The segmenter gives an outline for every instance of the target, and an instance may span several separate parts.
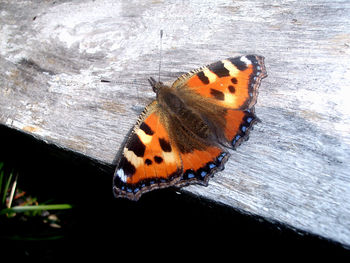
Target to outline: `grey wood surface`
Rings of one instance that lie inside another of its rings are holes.
[[[178,75],[195,68],[237,54],[257,54],[265,56],[268,77],[262,81],[256,111],[262,122],[256,125],[247,142],[234,151],[223,172],[217,173],[208,186],[189,186],[182,190],[226,204],[237,209],[273,220],[350,245],[350,64],[350,1],[274,1],[270,0],[248,1],[82,1],[9,1],[0,0],[0,123],[26,132],[40,139],[80,153],[102,162],[113,163],[124,137],[134,124],[143,107],[155,97],[147,81],[148,76],[157,77],[159,60],[159,30],[164,29],[161,76],[162,81],[173,81]],[[107,78],[119,82],[114,84],[101,83],[100,78]]]

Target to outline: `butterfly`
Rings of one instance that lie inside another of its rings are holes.
[[[145,108],[129,136],[119,158],[113,179],[113,192],[116,197],[123,197],[133,200],[138,200],[142,194],[156,189],[174,186],[180,187],[195,183],[204,185],[208,185],[209,178],[216,172],[224,169],[224,165],[230,155],[226,148],[235,149],[242,141],[247,140],[250,129],[258,120],[254,112],[254,106],[257,100],[258,90],[261,81],[267,74],[264,63],[264,57],[256,55],[248,55],[225,59],[192,71],[180,76],[170,87],[150,77],[149,81],[157,98]]]

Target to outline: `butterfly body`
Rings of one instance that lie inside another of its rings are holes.
[[[183,75],[176,80],[172,86],[168,86],[151,78],[150,83],[156,95],[156,99],[145,108],[126,143],[118,163],[114,179],[114,192],[117,197],[125,197],[136,201],[143,193],[156,189],[175,185],[180,186],[196,183],[207,185],[209,179],[215,172],[223,169],[229,155],[225,147],[234,148],[247,138],[249,131],[257,119],[254,113],[254,106],[260,81],[266,74],[263,57],[252,55],[223,60]]]

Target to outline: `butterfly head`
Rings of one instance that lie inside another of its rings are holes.
[[[160,89],[165,86],[163,83],[164,82],[157,81],[153,78],[151,76],[148,80],[150,84],[151,85],[154,92],[158,95]]]

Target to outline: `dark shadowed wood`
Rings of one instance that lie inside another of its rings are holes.
[[[127,133],[134,124],[143,107],[155,97],[147,81],[149,77],[158,77],[160,28],[164,30],[162,56],[161,80],[170,82],[186,71],[238,54],[257,54],[265,56],[268,76],[262,83],[255,111],[262,122],[257,124],[248,141],[232,153],[224,171],[216,174],[207,187],[191,186],[182,189],[250,213],[255,214],[350,245],[350,86],[350,1],[184,1],[180,3],[157,1],[106,1],[0,1],[0,123],[26,132],[42,140],[83,154],[98,161],[112,163]],[[115,84],[100,82],[101,78],[116,80]]]

